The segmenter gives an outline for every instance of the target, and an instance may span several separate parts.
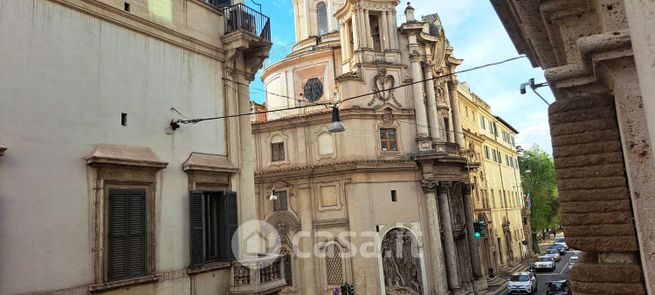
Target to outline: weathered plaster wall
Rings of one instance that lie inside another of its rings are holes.
[[[179,270],[188,267],[187,204],[187,177],[180,167],[192,151],[221,154],[226,154],[225,127],[223,120],[185,127],[170,135],[164,132],[172,117],[179,117],[169,110],[174,107],[189,117],[217,116],[223,113],[221,77],[222,64],[218,61],[90,16],[52,2],[39,0],[27,1],[0,0],[0,75],[0,138],[13,152],[3,156],[0,177],[0,293],[7,294],[53,290],[89,284],[92,278],[91,245],[93,237],[90,197],[92,189],[87,181],[87,169],[84,158],[97,143],[118,144],[149,147],[164,161],[169,163],[158,180],[156,223],[157,227],[157,271]],[[121,115],[127,112],[127,126],[121,126]]]

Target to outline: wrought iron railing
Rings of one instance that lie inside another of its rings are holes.
[[[265,40],[271,41],[270,19],[265,15],[243,4],[239,3],[231,6],[224,9],[225,29],[225,33],[240,31],[245,31]]]

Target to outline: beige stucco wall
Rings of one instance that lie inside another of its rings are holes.
[[[54,290],[82,286],[92,283],[92,256],[93,222],[90,217],[93,206],[89,201],[92,191],[84,158],[96,144],[102,143],[149,147],[168,165],[158,176],[156,202],[157,272],[185,269],[188,265],[188,232],[187,177],[180,167],[192,151],[226,155],[226,137],[224,120],[184,127],[169,135],[165,130],[172,118],[179,118],[170,110],[172,106],[190,118],[223,115],[222,62],[50,1],[36,0],[0,0],[0,75],[0,140],[12,150],[0,161],[0,294],[10,294]],[[175,12],[170,23],[146,12],[146,1],[131,1],[134,13],[216,45],[223,22],[217,13],[191,1],[185,6],[189,13],[206,21],[202,27],[186,30],[185,17]],[[135,292],[139,294],[181,294],[177,290],[189,290],[189,278],[183,274],[181,279],[166,281],[172,288],[157,288],[156,292]],[[203,294],[215,294],[226,291],[225,283],[214,282]],[[121,126],[121,113],[127,113],[127,126]],[[173,11],[178,11],[179,1],[171,1]],[[118,1],[105,1],[115,6]]]

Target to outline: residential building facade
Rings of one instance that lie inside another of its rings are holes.
[[[492,270],[499,271],[513,263],[520,261],[530,256],[530,229],[528,221],[523,219],[527,210],[522,189],[515,138],[519,132],[498,116],[493,115],[491,108],[487,103],[470,90],[467,83],[461,83],[458,88],[459,100],[465,143],[469,148],[469,153],[470,162],[480,166],[476,169],[471,171],[470,176],[473,186],[472,197],[477,220],[484,222],[486,235],[481,236],[480,247],[482,262],[482,269],[485,274]]]
[[[249,98],[241,95],[266,56],[271,44],[268,18],[239,3],[192,0],[167,1],[59,0],[0,0],[0,156],[0,294],[242,294],[250,290],[275,292],[285,284],[278,263],[267,269],[271,275],[254,280],[255,273],[243,275],[242,266],[235,262],[230,243],[235,226],[257,217],[252,152],[251,122],[248,115],[188,125],[179,119],[249,114]],[[245,26],[236,19],[259,19],[259,24]]]
[[[655,290],[655,217],[652,213],[655,206],[655,163],[653,159],[655,104],[654,74],[655,46],[653,32],[655,5],[652,1],[585,1],[581,0],[561,1],[499,1],[491,1],[518,51],[527,55],[533,66],[544,68],[546,79],[557,100],[549,107],[549,118],[561,208],[561,218],[568,246],[583,251],[580,260],[572,270],[572,289],[574,294],[653,294]]]

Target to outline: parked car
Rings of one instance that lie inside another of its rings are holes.
[[[542,270],[546,270],[551,271],[555,270],[555,262],[553,258],[551,257],[545,256],[541,256],[534,262],[533,266],[536,271]]]
[[[556,249],[560,254],[561,255],[566,255],[567,251],[566,247],[562,245],[558,244],[555,244],[548,249]]]
[[[565,249],[568,250],[569,250],[569,248],[565,241],[565,238],[561,236],[555,238],[554,243],[555,245],[559,245],[564,246]]]
[[[532,294],[537,290],[537,280],[534,274],[530,272],[519,272],[513,274],[508,281],[507,287],[508,289],[508,293],[511,294],[517,293]]]
[[[556,249],[551,249],[547,250],[544,256],[548,256],[553,257],[553,259],[557,262],[559,262],[561,260],[561,256],[558,250]]]
[[[546,288],[547,286],[546,293],[548,295],[571,295],[572,293],[571,294],[570,282],[567,280],[554,280],[556,281],[551,281],[546,283]]]
[[[572,268],[577,262],[579,258],[577,255],[573,255],[569,260],[569,268]]]

